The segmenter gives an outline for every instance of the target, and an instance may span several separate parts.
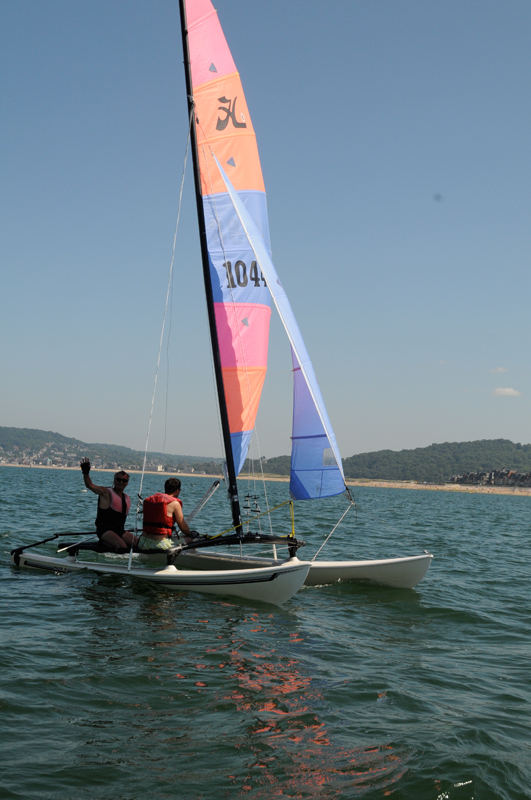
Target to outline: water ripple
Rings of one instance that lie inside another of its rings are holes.
[[[326,548],[326,558],[375,558],[420,553],[425,548],[436,554],[427,576],[415,591],[343,584],[303,590],[282,610],[196,594],[168,592],[113,576],[31,574],[9,567],[9,547],[57,530],[89,530],[94,523],[94,498],[81,490],[78,473],[4,468],[0,470],[0,548],[4,606],[0,660],[1,755],[5,765],[2,797],[42,800],[134,800],[142,798],[354,798],[411,800],[518,800],[531,797],[529,638],[530,622],[528,498],[364,488],[357,489],[358,515],[350,514]],[[345,501],[338,497],[318,507],[298,503],[296,517],[299,534],[307,539],[306,555],[312,556],[339,517]],[[197,525],[202,530],[222,530],[223,499],[218,492]],[[205,479],[184,480],[183,497],[190,508],[204,491]],[[271,503],[284,498],[285,485],[269,484]],[[148,476],[146,492],[159,488],[160,477]],[[288,518],[280,520],[280,529],[290,530]]]

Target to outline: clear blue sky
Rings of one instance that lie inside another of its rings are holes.
[[[293,306],[314,364],[343,457],[368,450],[412,448],[438,442],[504,437],[531,442],[529,306],[531,273],[530,64],[531,3],[527,0],[313,0],[218,0],[216,6],[242,79],[257,136],[268,199],[274,261]],[[0,264],[2,271],[0,322],[2,339],[0,425],[50,429],[87,441],[144,448],[187,131],[178,10],[175,0],[4,0],[0,5],[0,56],[2,80]],[[166,382],[169,391],[166,452],[216,456],[221,453],[201,279],[197,229],[189,171],[178,240],[168,376],[164,349],[150,449],[163,449]],[[260,452],[268,457],[288,453],[291,418],[291,363],[286,339],[278,324],[273,327],[268,374],[259,418]]]

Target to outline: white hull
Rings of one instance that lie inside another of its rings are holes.
[[[314,586],[346,581],[371,583],[398,588],[414,588],[425,575],[433,557],[430,553],[423,555],[390,559],[349,561],[321,561],[311,562],[311,566],[305,581],[305,585]],[[281,563],[273,559],[229,554],[214,554],[185,552],[178,557],[177,564],[192,570],[220,570],[235,569],[237,565],[259,568],[268,565],[272,566]]]
[[[234,596],[250,600],[280,605],[290,599],[302,586],[310,568],[309,562],[301,562],[296,557],[282,563],[276,562],[259,568],[194,571],[178,568],[172,565],[157,569],[133,566],[129,572],[126,565],[80,561],[71,557],[61,558],[23,552],[19,556],[18,566],[59,573],[72,572],[86,570],[102,574],[110,574],[137,578],[165,588],[180,591],[198,591],[204,593],[228,596]]]
[[[414,588],[425,575],[429,567],[433,556],[428,554],[418,556],[378,560],[344,561],[317,561],[312,563],[309,573],[305,581],[305,585],[320,585],[346,581],[370,582],[375,584],[397,588]]]

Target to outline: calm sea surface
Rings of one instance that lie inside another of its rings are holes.
[[[474,800],[531,798],[531,524],[531,498],[367,488],[357,490],[358,513],[351,512],[323,551],[322,557],[371,558],[417,554],[428,548],[436,557],[417,591],[346,585],[304,589],[282,608],[192,593],[174,593],[112,576],[42,574],[9,566],[9,548],[56,531],[92,530],[97,498],[84,490],[80,472],[0,468],[0,519],[2,594],[0,668],[0,798],[138,800],[142,798],[393,798],[397,800]],[[343,497],[320,504],[296,505],[297,534],[308,541],[300,557],[311,557],[346,507]],[[230,525],[222,488],[194,523],[200,531],[217,532]],[[182,479],[185,510],[190,510],[211,482],[200,477]],[[267,483],[271,506],[286,499],[287,483]],[[147,476],[143,495],[161,488],[163,477]],[[132,476],[131,495],[138,491],[139,476]],[[284,508],[274,516],[287,525]]]

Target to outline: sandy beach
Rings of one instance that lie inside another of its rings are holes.
[[[360,487],[389,488],[396,489],[438,491],[487,494],[531,495],[531,487],[495,486],[488,486],[453,484],[422,483],[410,481],[395,481],[379,480],[357,479],[346,479],[347,486],[355,488]],[[289,477],[264,474],[264,478],[268,480],[285,481],[289,481]],[[241,475],[240,479],[245,479]]]
[[[352,487],[363,486],[367,486],[381,488],[389,488],[413,490],[444,491],[451,492],[493,494],[524,495],[531,495],[531,487],[497,486],[482,485],[448,484],[420,483],[412,482],[362,480],[364,479],[352,480],[346,480],[347,485]]]

